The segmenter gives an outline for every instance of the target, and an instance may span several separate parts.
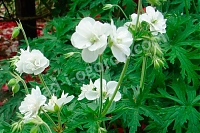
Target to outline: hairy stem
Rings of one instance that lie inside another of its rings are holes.
[[[19,80],[17,81],[19,81],[23,84],[26,94],[29,94],[28,88],[24,80],[15,72],[11,73],[13,72],[10,72],[11,75],[17,79]]]
[[[99,117],[101,115],[103,103],[103,91],[102,87],[103,75],[103,66],[102,55],[99,56],[100,70],[100,93],[99,106]]]
[[[130,55],[129,58],[128,56],[126,62],[124,66],[121,74],[117,85],[115,90],[110,100],[102,113],[102,116],[106,115],[106,114],[114,99],[121,84],[123,80],[126,70],[127,70],[130,59]]]
[[[142,69],[140,83],[140,94],[144,89],[145,75],[146,71],[146,58],[148,57],[144,56],[146,57],[143,57]]]
[[[24,30],[21,22],[20,21],[19,19],[19,23],[17,23],[22,32],[23,35],[26,43],[28,48],[29,44],[26,34]]]
[[[46,128],[48,132],[48,133],[52,133],[52,132],[49,126],[44,122],[43,124]]]
[[[125,13],[122,8],[118,5],[112,5],[118,7],[121,11],[125,17],[127,19],[128,19],[127,15]]]
[[[43,74],[39,74],[38,76],[41,82],[49,94],[49,96],[52,96],[51,92],[47,86],[42,75]]]
[[[60,110],[59,110],[57,114],[58,118],[58,125],[60,130],[59,130],[61,133],[62,129],[62,125],[61,121]]]
[[[105,116],[113,101],[117,93],[117,91],[118,91],[121,84],[125,75],[126,71],[128,67],[128,65],[130,61],[130,56],[128,56],[126,62],[125,63],[119,79],[118,83],[112,96],[110,100],[106,106],[102,113],[102,116]],[[136,31],[138,29],[139,25],[139,18],[140,14],[139,16],[140,12],[140,9],[142,6],[141,0],[138,0],[138,14],[137,18]],[[131,50],[132,52],[133,46],[133,45],[132,43]]]
[[[44,114],[47,118],[54,126],[56,129],[57,127],[57,126],[53,120],[51,118],[46,112],[47,111],[45,111],[42,109],[41,109]]]
[[[185,6],[186,15],[189,15],[189,11],[188,7],[187,0],[184,0]]]

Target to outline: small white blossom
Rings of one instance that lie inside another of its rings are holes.
[[[50,100],[49,98],[49,100],[48,104],[45,104],[44,107],[45,110],[53,112],[57,110],[55,110],[55,105],[58,105],[56,106],[60,108],[59,109],[64,105],[70,102],[74,97],[73,95],[69,96],[68,97],[68,93],[64,94],[64,91],[59,99],[55,96],[53,94]]]
[[[98,98],[98,92],[94,90],[95,87],[92,81],[90,79],[90,83],[91,84],[87,85],[82,84],[84,85],[81,87],[82,92],[81,93],[78,97],[78,100],[81,100],[85,98],[89,100],[94,100]]]
[[[95,100],[99,98],[100,98],[100,79],[97,79],[94,83],[94,85],[91,80],[89,85],[83,85],[83,87],[81,87],[82,92],[81,93],[79,96],[78,100],[83,100],[81,99],[85,98],[89,100]],[[109,81],[107,84],[105,79],[103,79],[102,82],[102,91],[103,97],[103,101],[104,103],[107,98],[111,98],[117,85],[117,82],[115,81]],[[119,101],[121,98],[121,94],[118,90],[117,93],[114,99],[114,101]]]
[[[164,19],[164,17],[161,12],[157,11],[154,10],[156,9],[152,8],[154,7],[148,6],[146,8],[146,13],[142,14],[141,16],[141,20],[144,21],[145,21],[150,24],[150,32],[151,30],[153,35],[157,35],[159,31],[162,35],[162,33],[166,33],[166,29],[165,31],[166,25],[166,19]]]
[[[128,27],[131,25],[136,25],[137,21],[137,17],[138,15],[134,13],[131,15],[131,20],[133,21],[129,22],[126,22],[124,25]],[[139,18],[139,23],[142,21],[140,17]]]
[[[104,103],[107,98],[109,98],[109,100],[112,96],[118,83],[119,82],[113,81],[109,81],[107,84],[105,79],[102,80],[102,81],[102,89],[103,93],[102,91],[103,95],[103,101]],[[97,79],[94,83],[95,88],[96,86],[96,90],[98,93],[98,99],[100,96],[100,79]],[[117,93],[114,99],[114,101],[119,101],[121,98],[121,94],[118,90]]]
[[[16,63],[15,61],[16,69],[20,74],[24,73],[37,75],[43,72],[49,65],[49,60],[38,50],[32,50],[30,53],[29,48],[28,46],[27,50],[25,50],[21,49],[21,56],[20,54],[19,59]]]
[[[133,39],[132,34],[128,31],[127,27],[119,27],[117,30],[116,27],[113,23],[113,21],[111,21],[112,31],[111,36],[110,34],[110,39],[111,49],[114,56],[119,62],[125,62],[128,55],[129,57],[130,53],[130,47],[133,41]]]
[[[89,62],[90,63],[95,61],[98,57],[98,55],[102,54],[106,47],[107,43],[107,36],[109,35],[110,29],[110,25],[108,24],[104,24],[98,21],[96,21],[92,18],[88,17],[82,19],[76,28],[76,32],[72,34],[71,41],[73,46],[79,49],[82,49],[82,57],[85,62]]]
[[[32,118],[36,118],[36,117],[38,114],[38,112],[41,106],[45,104],[46,101],[46,97],[45,96],[41,94],[40,88],[37,86],[36,85],[36,89],[32,89],[31,94],[26,95],[26,98],[25,96],[24,101],[22,101],[20,106],[19,108],[19,112],[20,110],[21,114],[24,114],[24,120],[26,121]]]

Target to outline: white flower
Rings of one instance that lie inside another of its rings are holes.
[[[16,68],[17,66],[16,70],[21,74],[24,73],[37,75],[43,72],[49,65],[49,60],[45,57],[44,56],[39,50],[33,50],[30,52],[29,53],[29,48],[28,46],[27,50],[25,50],[21,49],[21,55],[19,57],[19,61],[15,62]]]
[[[126,27],[119,27],[117,30],[116,27],[113,23],[113,21],[111,21],[112,31],[111,36],[110,34],[110,39],[111,49],[114,56],[119,62],[125,62],[128,55],[129,57],[130,53],[130,47],[133,41],[133,39],[132,35],[128,30]]]
[[[134,13],[131,15],[131,20],[133,21],[129,22],[126,22],[124,25],[128,27],[131,25],[136,25],[137,21],[137,17],[138,15]],[[141,22],[142,21],[140,17],[139,18],[139,22]]]
[[[25,96],[24,101],[22,101],[20,106],[19,108],[19,112],[20,110],[21,114],[24,114],[24,119],[25,121],[30,119],[32,118],[36,118],[37,114],[38,116],[38,111],[42,105],[44,105],[46,101],[46,97],[45,96],[41,94],[40,88],[37,86],[36,85],[36,89],[32,89],[31,94],[26,95],[26,98]]]
[[[81,88],[82,92],[81,93],[79,96],[78,100],[83,100],[81,99],[85,98],[89,100],[95,100],[99,98],[100,98],[100,79],[97,79],[94,83],[94,85],[90,79],[90,84],[88,85],[83,85]],[[105,102],[105,101],[108,97],[111,98],[117,85],[117,82],[115,81],[109,81],[106,85],[106,81],[104,78],[102,81],[102,90],[103,98],[103,102]],[[114,101],[119,101],[121,98],[121,94],[118,90],[117,93],[114,99]]]
[[[165,31],[166,25],[166,18],[165,20],[161,12],[157,11],[154,10],[156,9],[152,8],[154,7],[148,6],[146,8],[146,13],[142,14],[141,16],[141,20],[144,21],[145,21],[150,24],[150,32],[151,30],[153,35],[157,35],[159,31],[162,35],[162,33],[166,33],[166,29]]]
[[[97,59],[98,55],[102,54],[106,47],[107,43],[107,37],[109,34],[110,30],[110,25],[108,24],[104,24],[98,21],[96,21],[92,18],[88,17],[82,19],[76,28],[76,32],[72,34],[71,41],[73,46],[79,49],[83,49],[82,53],[82,57],[85,62],[89,62],[89,63],[93,62]]]
[[[78,97],[78,100],[83,100],[81,99],[85,98],[89,100],[94,100],[98,98],[98,92],[94,90],[95,87],[92,81],[90,79],[90,83],[91,84],[87,85],[82,84],[84,85],[81,87],[82,92],[81,93]]]
[[[74,97],[73,95],[69,96],[68,95],[67,97],[68,93],[64,94],[64,92],[62,92],[61,98],[58,99],[56,96],[52,95],[51,100],[50,98],[48,104],[45,104],[44,107],[45,110],[53,112],[57,110],[55,110],[55,104],[58,108],[59,106],[59,109],[64,105],[70,102]]]
[[[102,80],[102,81],[102,89],[103,93],[102,91],[103,95],[103,101],[104,103],[107,98],[109,98],[109,100],[112,96],[118,83],[119,82],[113,81],[109,81],[107,84],[105,79]],[[100,96],[100,79],[97,79],[94,83],[95,88],[96,86],[96,90],[98,93],[98,99]],[[119,101],[121,98],[121,94],[118,90],[117,93],[114,99],[114,101]]]

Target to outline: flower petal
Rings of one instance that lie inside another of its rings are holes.
[[[95,61],[98,57],[99,53],[98,53],[95,51],[90,51],[86,48],[87,49],[83,49],[82,52],[82,59],[86,62],[91,63]]]

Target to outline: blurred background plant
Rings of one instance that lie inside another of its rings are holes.
[[[106,122],[109,133],[116,132],[164,132],[186,132],[193,133],[200,132],[200,118],[199,89],[200,83],[199,81],[200,75],[199,69],[200,65],[200,18],[199,14],[200,10],[200,0],[167,0],[143,0],[143,9],[150,4],[156,6],[156,8],[164,14],[167,21],[167,32],[163,36],[164,40],[162,40],[158,43],[163,50],[165,61],[165,68],[154,69],[151,60],[147,60],[147,65],[145,85],[145,92],[139,94],[138,86],[141,70],[142,56],[139,54],[131,57],[130,63],[120,90],[123,95],[123,99],[116,104],[111,110],[109,115],[112,119]],[[137,11],[138,0],[43,0],[39,0],[28,2],[21,0],[16,4],[14,0],[1,0],[0,23],[0,54],[1,58],[0,67],[0,85],[2,88],[0,91],[0,132],[5,133],[11,132],[11,124],[19,119],[15,116],[20,103],[24,97],[24,92],[22,88],[13,98],[11,90],[7,85],[8,81],[13,77],[9,73],[9,58],[16,54],[17,49],[26,47],[23,38],[19,37],[20,45],[18,45],[17,40],[11,41],[10,37],[14,26],[17,19],[24,20],[23,25],[27,25],[26,32],[29,30],[37,33],[38,37],[30,32],[28,35],[30,46],[43,52],[50,61],[50,66],[45,73],[44,78],[52,92],[56,94],[60,94],[62,90],[74,95],[77,97],[80,93],[80,87],[84,84],[88,84],[90,78],[97,79],[99,75],[95,68],[97,68],[96,63],[88,64],[81,60],[80,54],[75,54],[69,58],[66,58],[66,54],[70,52],[80,52],[71,46],[70,37],[74,31],[75,27],[82,18],[88,16],[92,17],[103,22],[110,22],[111,17],[117,26],[121,26],[126,20],[123,14],[118,8],[114,8],[104,11],[102,9],[105,4],[115,4],[120,6],[128,16]],[[93,105],[85,105],[84,102],[74,103],[63,109],[62,117],[67,124],[66,132],[80,132],[86,130],[93,133],[96,120],[91,116],[93,109]],[[106,63],[105,67],[104,78],[107,80],[118,80],[123,64],[115,61],[111,56],[111,52],[107,49],[104,58]],[[24,6],[31,6],[36,9],[34,13],[20,16],[19,5],[16,7],[18,3],[25,4],[33,4]],[[40,84],[37,76],[27,75],[24,74],[23,77],[30,87]],[[27,22],[27,19],[37,21],[37,27],[36,23],[32,25]],[[26,125],[22,132],[29,132],[30,125]],[[13,46],[17,46],[12,49]]]

